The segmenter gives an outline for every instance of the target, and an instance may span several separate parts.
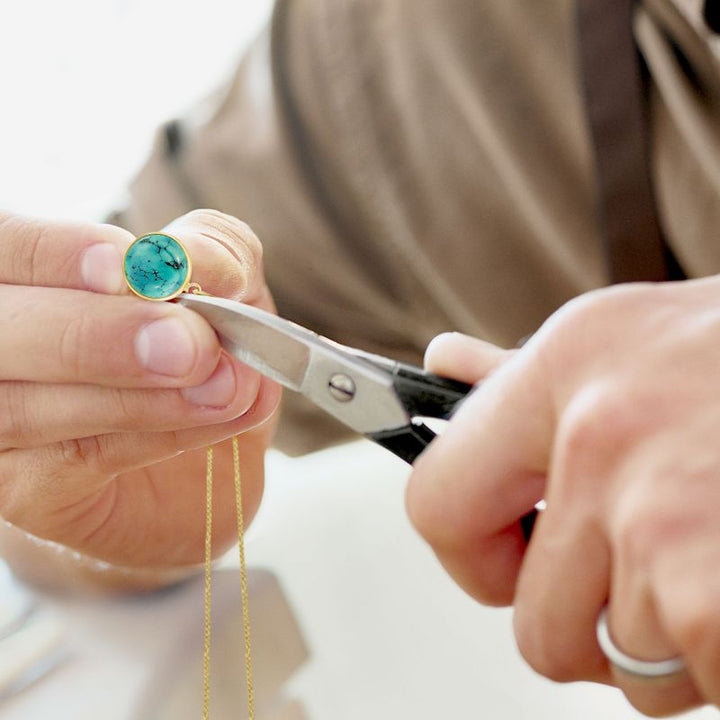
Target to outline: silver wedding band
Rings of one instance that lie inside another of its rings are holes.
[[[619,648],[612,639],[608,625],[608,609],[606,605],[600,613],[597,620],[596,631],[598,642],[603,653],[614,667],[623,672],[641,678],[663,678],[683,672],[686,668],[683,657],[676,657],[660,661],[647,661],[638,659],[628,655]]]

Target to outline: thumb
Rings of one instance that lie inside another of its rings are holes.
[[[172,221],[164,230],[178,238],[187,248],[192,259],[192,280],[200,284],[204,292],[221,297],[237,300],[260,306],[268,310],[274,309],[264,280],[261,243],[248,225],[232,216],[213,210],[195,210]]]

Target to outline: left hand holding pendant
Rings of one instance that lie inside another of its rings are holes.
[[[0,331],[0,403],[5,410],[0,417],[0,515],[17,528],[98,559],[128,567],[171,568],[201,562],[203,525],[195,510],[203,504],[204,447],[240,433],[247,513],[251,518],[261,496],[263,455],[269,440],[280,392],[276,385],[222,352],[216,334],[202,318],[175,303],[143,303],[133,296],[123,279],[123,257],[134,238],[115,227],[42,222],[8,215],[0,216]],[[235,218],[212,211],[196,211],[174,221],[167,229],[167,247],[154,249],[164,253],[166,278],[150,268],[144,286],[171,285],[182,275],[182,259],[171,258],[174,238],[184,249],[194,277],[207,292],[273,309],[272,299],[263,279],[260,243],[250,229]],[[232,482],[216,487],[217,550],[230,545],[235,537]],[[231,454],[220,448],[216,463],[232,465]],[[142,251],[135,258],[136,275],[142,278]]]

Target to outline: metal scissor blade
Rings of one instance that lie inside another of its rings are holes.
[[[179,296],[178,302],[203,316],[219,333],[223,347],[238,359],[286,387],[297,392],[301,391],[310,362],[310,348],[307,341],[318,336],[311,332],[263,310],[217,297],[186,293]]]
[[[226,350],[243,362],[288,388],[304,395],[315,404],[357,432],[371,433],[404,426],[411,421],[407,411],[394,389],[392,373],[378,366],[356,351],[333,342],[301,326],[249,305],[211,296],[183,294],[178,297],[179,302],[204,317],[217,331]],[[336,383],[343,388],[337,393]]]

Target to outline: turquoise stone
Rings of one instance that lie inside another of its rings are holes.
[[[170,236],[160,233],[152,233],[136,240],[127,250],[124,261],[124,273],[130,288],[137,294],[147,299],[160,300],[173,297],[179,293],[187,283],[190,270],[190,263],[186,252],[180,243]]]

